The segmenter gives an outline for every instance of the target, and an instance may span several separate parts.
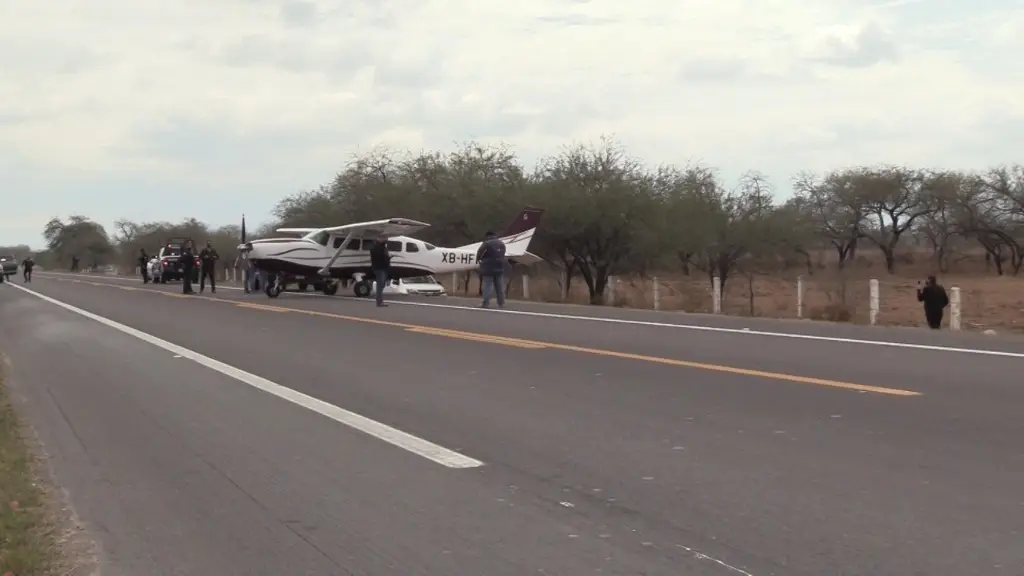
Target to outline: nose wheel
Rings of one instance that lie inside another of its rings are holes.
[[[284,284],[281,280],[280,276],[275,275],[268,280],[265,292],[270,298],[276,298],[284,291]]]

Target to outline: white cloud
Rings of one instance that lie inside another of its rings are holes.
[[[468,138],[510,142],[528,162],[571,140],[591,140],[612,132],[636,154],[654,162],[706,161],[733,175],[751,167],[767,172],[783,189],[794,171],[881,161],[970,168],[1018,159],[1024,119],[1024,71],[1014,57],[1024,49],[1024,11],[1009,0],[970,7],[953,0],[821,0],[811,3],[788,0],[529,0],[518,2],[436,0],[318,1],[239,0],[158,2],[154,0],[83,0],[54,3],[8,0],[0,4],[0,128],[0,176],[5,206],[27,216],[3,221],[0,243],[37,241],[46,214],[87,213],[108,224],[121,215],[150,219],[194,216],[221,223],[236,221],[238,213],[265,214],[280,196],[328,180],[350,153],[380,144],[441,149]]]

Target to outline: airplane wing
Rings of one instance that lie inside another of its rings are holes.
[[[363,222],[334,227],[324,228],[320,230],[338,234],[345,234],[352,233],[353,237],[368,238],[378,236],[382,234],[388,237],[411,235],[431,225],[426,223],[404,218],[392,218],[383,220]]]
[[[280,228],[275,230],[275,232],[279,233],[283,233],[306,234],[319,230],[318,228]]]

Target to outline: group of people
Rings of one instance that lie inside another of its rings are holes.
[[[506,257],[506,245],[495,233],[488,231],[477,252],[476,259],[481,280],[482,296],[482,307],[489,307],[492,294],[496,297],[498,307],[503,308],[505,304],[504,284],[503,280],[508,264]],[[371,265],[376,285],[375,294],[376,304],[379,308],[387,306],[383,298],[384,288],[388,284],[390,277],[391,256],[387,248],[387,237],[381,234],[370,249]]]
[[[199,293],[204,293],[206,281],[208,278],[212,294],[216,292],[216,265],[220,258],[219,254],[212,245],[212,241],[207,241],[206,247],[196,254],[192,240],[187,240],[178,258],[181,267],[182,281],[182,289],[184,294],[195,294],[192,284],[192,277],[194,273],[197,259],[198,257],[200,269],[199,280],[200,284]],[[143,247],[137,260],[144,283],[150,283],[148,265],[151,258]]]
[[[482,307],[489,307],[493,295],[500,309],[505,305],[504,283],[503,279],[508,266],[505,243],[492,232],[487,233],[476,254],[482,289]],[[937,281],[935,276],[929,276],[925,285],[917,289],[917,300],[923,304],[927,323],[931,329],[940,329],[945,309],[949,304],[949,298],[945,290]],[[384,300],[384,289],[390,280],[391,256],[387,247],[387,237],[381,234],[370,249],[371,266],[376,286],[375,297],[377,307],[386,307]],[[198,253],[200,269],[200,281],[199,294],[205,290],[205,282],[209,280],[211,292],[216,293],[215,269],[220,257],[209,240],[205,248]],[[244,291],[248,293],[256,291],[267,279],[250,263],[248,251],[242,251],[235,262],[236,267],[242,268],[244,276]],[[191,239],[185,245],[180,256],[183,277],[182,288],[184,294],[195,294],[192,285],[192,276],[197,258]],[[149,258],[143,248],[140,252],[139,263],[145,284],[149,282],[147,267]],[[30,281],[34,263],[30,257],[23,262],[25,281]]]

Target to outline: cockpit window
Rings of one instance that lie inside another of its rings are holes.
[[[425,249],[428,251],[436,249],[436,246],[433,245],[429,243],[424,243]]]
[[[327,246],[329,240],[331,235],[328,231],[319,231],[317,232],[313,232],[304,237],[304,238],[312,240],[322,246]]]

